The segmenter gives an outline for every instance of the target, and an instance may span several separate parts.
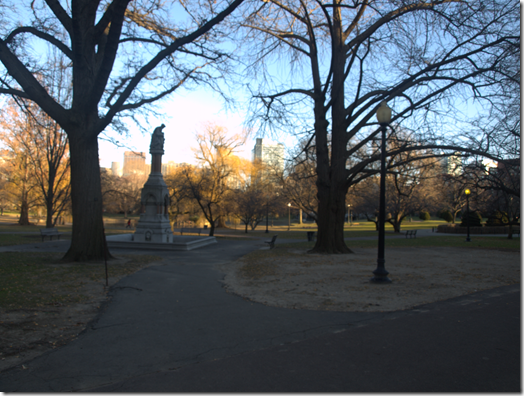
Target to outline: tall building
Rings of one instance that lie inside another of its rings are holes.
[[[277,143],[267,140],[268,139],[257,138],[256,143],[252,152],[252,161],[259,160],[270,168],[276,171],[283,171],[285,166],[284,159],[284,145],[281,143]]]
[[[188,166],[190,164],[184,163],[177,163],[171,160],[166,163],[162,163],[162,173],[164,176],[169,175],[175,173],[175,170],[180,167]]]
[[[118,162],[112,162],[111,165],[111,171],[114,177],[115,176],[121,177],[122,175],[122,168],[120,163]]]
[[[459,152],[456,152],[455,155],[450,155],[452,156],[442,158],[441,162],[443,169],[444,174],[446,174],[456,176],[460,175],[462,172],[462,159]]]
[[[146,152],[141,152],[125,151],[124,155],[123,176],[138,175],[147,175],[146,156]]]

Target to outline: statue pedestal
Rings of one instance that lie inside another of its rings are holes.
[[[137,242],[166,243],[173,243],[173,234],[169,218],[168,210],[169,204],[169,192],[166,184],[160,172],[152,172],[149,177],[142,190],[141,197],[142,211],[132,240]]]

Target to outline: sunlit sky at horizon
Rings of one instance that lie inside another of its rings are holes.
[[[114,132],[107,135],[120,142],[121,147],[99,137],[99,151],[100,167],[110,168],[112,162],[119,162],[123,167],[124,151],[146,152],[146,163],[150,162],[149,146],[152,131],[162,123],[166,125],[164,132],[165,142],[163,162],[173,161],[177,163],[183,163],[196,164],[195,154],[192,148],[196,148],[195,132],[203,132],[205,123],[213,123],[219,126],[226,127],[230,135],[243,133],[245,116],[239,111],[227,111],[218,96],[203,88],[190,91],[185,91],[174,95],[160,106],[158,117],[150,117],[150,125],[145,127],[149,133],[143,133],[132,123],[128,122],[131,132],[130,137],[126,139]],[[246,144],[237,151],[236,155],[251,160],[251,150],[255,144],[255,139],[260,136],[254,130],[246,140]],[[293,136],[283,136],[279,139],[268,139],[284,143],[286,149],[290,149],[294,142]]]

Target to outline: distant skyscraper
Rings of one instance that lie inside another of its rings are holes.
[[[172,174],[174,174],[177,168],[182,167],[188,166],[190,164],[184,163],[177,163],[171,160],[166,163],[162,163],[162,173],[164,176]]]
[[[462,159],[459,152],[458,152],[454,155],[447,157],[442,158],[441,163],[445,174],[456,176],[460,175],[462,172]]]
[[[136,174],[137,175],[147,175],[146,156],[146,152],[140,152],[126,151],[124,154],[123,176],[128,176]]]
[[[122,168],[120,163],[118,162],[112,162],[111,165],[111,170],[113,175],[116,176],[122,176]]]
[[[281,143],[277,143],[270,141],[266,139],[257,138],[255,146],[252,152],[252,161],[259,160],[274,170],[283,171],[285,163],[284,162],[284,145]]]

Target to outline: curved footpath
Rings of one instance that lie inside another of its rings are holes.
[[[520,285],[506,286],[404,311],[379,313],[293,310],[265,306],[225,292],[221,283],[223,276],[214,266],[234,260],[264,245],[261,240],[227,239],[200,249],[186,252],[153,252],[164,257],[160,264],[146,268],[122,280],[110,289],[110,299],[83,334],[66,346],[49,352],[25,364],[0,372],[0,391],[47,392],[67,391],[212,392],[286,392],[362,392],[366,391],[411,392],[520,392]],[[54,242],[2,248],[8,250],[66,251],[69,241]],[[114,249],[115,255],[134,252]],[[143,250],[136,254],[152,253]]]

